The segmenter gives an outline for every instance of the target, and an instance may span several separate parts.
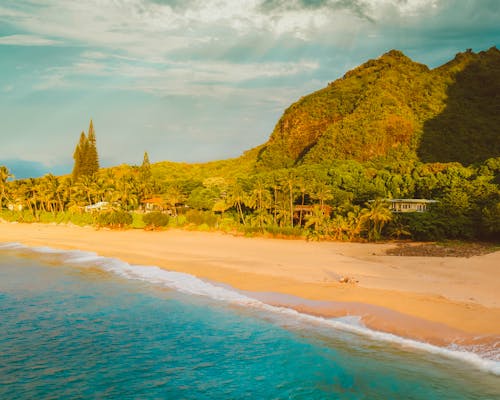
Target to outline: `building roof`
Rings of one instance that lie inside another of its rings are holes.
[[[163,204],[164,202],[164,200],[160,197],[153,197],[153,198],[142,200],[141,203],[150,204]]]
[[[393,203],[435,203],[439,202],[437,200],[423,199],[386,199],[384,200]]]
[[[110,203],[102,201],[91,205],[89,205],[85,206],[85,209],[97,209],[108,205]]]

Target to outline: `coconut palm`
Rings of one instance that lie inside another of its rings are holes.
[[[266,221],[268,221],[267,212],[271,205],[271,196],[263,181],[258,179],[255,185],[248,200],[248,205],[252,208],[256,209],[256,214],[258,217],[258,224],[259,228],[263,228]]]
[[[319,200],[321,208],[323,209],[325,202],[329,200],[333,199],[333,196],[331,188],[325,183],[323,182],[316,182],[313,187],[312,193],[311,194],[311,198],[316,199],[314,200]]]
[[[178,211],[177,206],[182,203],[186,200],[186,197],[182,191],[178,186],[172,185],[173,186],[169,186],[166,192],[163,196],[163,197],[167,204],[174,211],[174,215],[177,219],[178,213]]]
[[[320,205],[315,204],[312,209],[312,213],[306,217],[306,221],[305,226],[306,228],[313,227],[316,233],[324,235],[329,233],[329,223],[330,219],[328,213],[326,213],[324,208]]]
[[[13,177],[13,176],[10,172],[7,167],[3,166],[0,166],[0,210],[3,206],[3,202],[6,197],[6,193],[7,181],[8,179]]]
[[[74,186],[73,185],[74,195],[79,199],[89,205],[93,204],[93,199],[94,201],[98,191],[97,181],[95,175],[82,175],[78,180]]]
[[[239,222],[240,222],[244,225],[246,224],[242,208],[245,203],[248,202],[248,198],[247,194],[241,185],[237,181],[235,183],[229,186],[227,196],[227,202],[233,207],[235,206],[238,213],[239,218]]]
[[[392,214],[388,207],[388,203],[380,199],[378,199],[367,203],[367,208],[361,209],[360,220],[361,225],[367,231],[369,240],[379,240],[381,236],[382,229],[388,222],[392,220]]]
[[[125,175],[116,180],[115,186],[117,195],[112,197],[116,198],[120,203],[122,208],[126,210],[130,210],[137,207],[139,203],[138,188],[138,183],[134,176],[128,176]]]

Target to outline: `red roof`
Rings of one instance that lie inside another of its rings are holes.
[[[146,199],[141,201],[141,203],[158,204],[164,204],[164,200],[160,197],[153,197],[155,198]]]

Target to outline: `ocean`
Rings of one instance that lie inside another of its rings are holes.
[[[292,310],[270,306],[229,288],[200,280],[192,276],[145,266],[133,266],[121,261],[78,251],[59,251],[48,248],[30,248],[16,244],[0,244],[0,399],[366,399],[500,399],[500,362],[482,358],[476,354],[441,348],[372,331],[362,326],[356,318],[326,319],[304,315]]]

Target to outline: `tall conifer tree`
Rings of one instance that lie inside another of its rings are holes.
[[[72,173],[73,179],[76,181],[84,172],[82,167],[83,159],[85,151],[87,139],[84,132],[82,130],[79,141],[75,148],[73,156],[74,161],[74,165]]]
[[[89,127],[88,136],[88,149],[86,157],[86,162],[88,170],[88,175],[91,175],[97,173],[99,169],[99,163],[96,142],[96,138],[93,126],[93,122],[91,118]]]
[[[152,176],[151,169],[151,167],[149,157],[147,152],[144,152],[143,162],[140,168],[141,178],[144,182],[146,182],[150,180]]]
[[[88,136],[86,136],[84,132],[81,133],[80,138],[73,155],[74,161],[74,165],[72,174],[75,181],[80,177],[92,175],[98,172],[99,168],[99,163],[96,143],[96,139],[92,121],[91,119],[89,129]]]

